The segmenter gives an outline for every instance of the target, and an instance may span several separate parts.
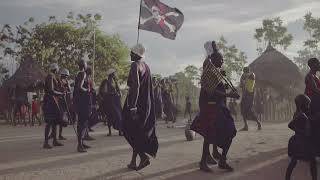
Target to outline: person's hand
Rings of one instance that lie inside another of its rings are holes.
[[[136,120],[138,118],[137,115],[137,108],[135,107],[136,108],[131,108],[130,110],[130,114],[132,118],[132,119]]]
[[[231,92],[227,94],[228,97],[238,99],[240,98],[240,95],[236,92]]]

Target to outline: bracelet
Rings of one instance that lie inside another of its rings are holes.
[[[130,108],[130,111],[136,111],[137,109],[137,107],[133,108]]]

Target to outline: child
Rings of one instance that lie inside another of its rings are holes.
[[[311,137],[311,129],[310,120],[308,116],[308,113],[310,109],[310,104],[311,100],[305,95],[299,95],[295,98],[296,110],[293,119],[289,124],[289,128],[295,132],[295,135],[290,138],[288,148],[288,154],[291,159],[287,169],[286,176],[286,180],[290,180],[292,172],[296,165],[298,161],[306,161],[310,163],[310,169],[312,177],[312,180],[317,180],[317,169],[316,165],[315,154]]]
[[[41,120],[39,116],[40,112],[40,106],[37,95],[33,95],[32,106],[32,125],[31,123],[32,127],[34,125],[34,121],[37,120],[38,120],[39,126],[41,126]]]

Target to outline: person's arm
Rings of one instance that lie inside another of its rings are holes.
[[[69,82],[67,80],[67,85],[66,83],[67,89],[67,93],[70,94],[71,94],[71,87]]]
[[[289,123],[288,127],[292,130],[299,134],[307,135],[308,134],[307,130],[308,131],[304,125],[303,127],[302,124],[303,122],[304,124],[308,121],[308,117],[304,116],[301,115],[300,117],[300,115],[296,117]]]
[[[60,96],[64,94],[65,93],[55,90],[55,88],[56,88],[54,84],[54,79],[52,75],[50,76],[49,77],[49,84],[48,88],[49,86],[49,91],[55,95]]]
[[[139,94],[140,84],[139,75],[139,71],[138,64],[135,62],[134,61],[131,65],[131,67],[129,77],[131,79],[130,82],[131,82],[129,90],[130,99],[129,100],[129,108],[133,110],[137,108],[137,103]]]
[[[118,81],[115,77],[114,81],[115,81],[116,90],[117,94],[121,97],[122,95],[119,85]]]
[[[86,76],[87,75],[83,72],[81,75],[81,80],[79,85],[81,90],[84,92],[88,92],[90,90],[84,87],[84,83]]]

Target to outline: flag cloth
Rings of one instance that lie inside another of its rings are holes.
[[[173,40],[176,38],[177,31],[180,29],[184,21],[184,16],[182,12],[176,8],[169,7],[169,6],[163,3],[158,0],[142,0],[141,5],[140,20],[139,29],[158,33],[162,35],[164,37]]]

